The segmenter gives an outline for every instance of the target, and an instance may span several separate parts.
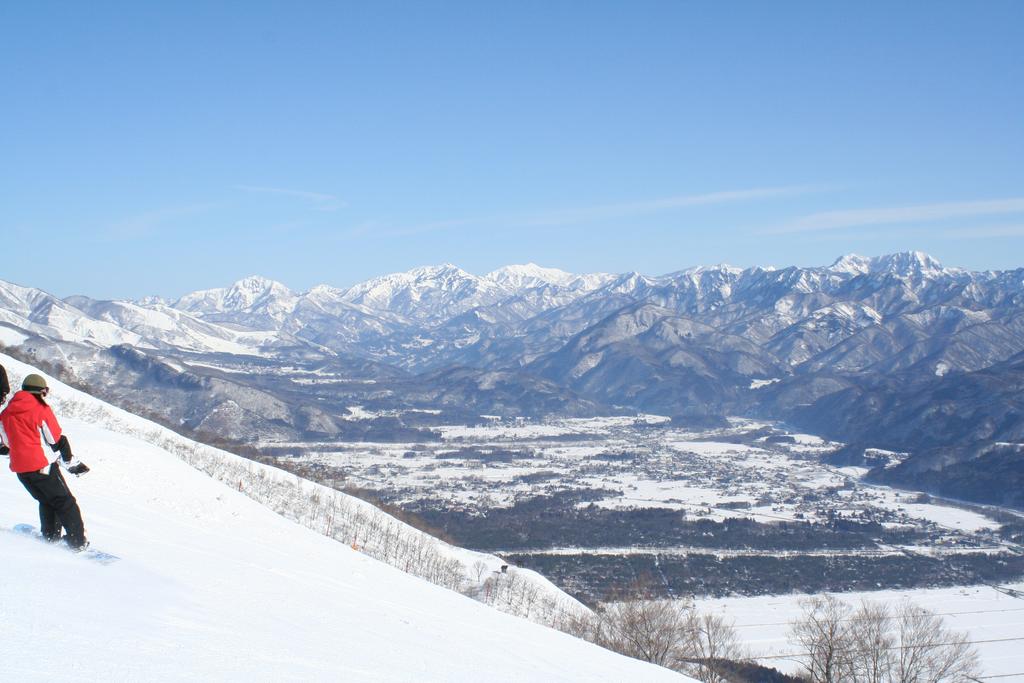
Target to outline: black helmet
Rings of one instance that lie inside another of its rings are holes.
[[[22,389],[31,393],[42,394],[46,393],[48,390],[48,386],[45,378],[37,374],[29,374],[24,379],[22,383]]]

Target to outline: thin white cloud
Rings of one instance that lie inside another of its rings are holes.
[[[1020,225],[1011,225],[953,229],[947,230],[941,233],[942,237],[953,239],[984,239],[1008,237],[1024,237],[1024,224]]]
[[[317,208],[324,210],[331,210],[345,206],[347,204],[336,196],[331,194],[284,188],[262,186],[240,185],[236,185],[235,189],[252,193],[271,194],[292,197],[312,202],[319,205]]]
[[[932,222],[958,218],[988,215],[1011,214],[1024,212],[1024,198],[1007,198],[991,200],[952,202],[910,206],[831,211],[812,214],[799,219],[787,226],[766,231],[769,234],[796,233],[906,223]]]
[[[133,215],[122,220],[110,226],[106,231],[108,236],[115,239],[129,239],[143,237],[154,233],[176,219],[205,213],[222,205],[221,203],[198,203],[193,204],[165,207]]]
[[[884,240],[891,240],[895,238],[903,238],[926,239],[936,235],[934,226],[923,227],[919,226],[900,226],[898,227],[872,227],[857,231],[855,238],[859,241]],[[817,232],[800,233],[800,240],[805,243],[850,243],[851,234],[840,231],[821,231]],[[753,233],[757,234],[773,234],[771,233]]]
[[[549,227],[612,219],[699,206],[758,200],[823,191],[824,187],[798,186],[786,186],[725,191],[696,195],[685,195],[630,202],[586,206],[535,212],[522,212],[482,217],[434,221],[406,226],[383,226],[375,223],[374,234],[381,236],[407,236],[441,231],[465,226],[519,228],[528,227]]]
[[[448,230],[453,228],[464,227],[474,225],[489,224],[492,222],[487,219],[482,220],[466,219],[458,219],[454,220],[448,220],[431,222],[403,228],[397,228],[386,232],[387,236],[393,236],[398,237],[407,236],[411,236]]]
[[[380,231],[380,225],[373,221],[365,221],[333,234],[335,238],[360,238]]]
[[[695,195],[684,195],[630,202],[588,206],[541,212],[518,217],[518,224],[530,226],[553,226],[633,216],[697,206],[731,203],[798,195],[821,190],[810,186],[787,186],[724,191]]]

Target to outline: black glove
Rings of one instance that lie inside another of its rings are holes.
[[[67,467],[68,472],[69,472],[77,477],[81,476],[90,471],[88,467],[83,463],[76,461],[75,463]]]
[[[62,458],[65,463],[70,463],[74,458],[69,442],[66,436],[62,435],[60,439],[55,444],[51,445],[51,449],[55,452],[60,452]]]
[[[7,456],[9,455],[10,451],[9,447],[5,445],[0,444],[0,455]]]
[[[89,468],[78,460],[73,454],[68,439],[63,434],[56,444],[51,445],[51,449],[55,452],[59,451],[61,455],[61,465],[70,473],[76,476],[81,476],[88,472]]]

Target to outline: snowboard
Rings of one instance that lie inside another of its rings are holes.
[[[77,552],[72,549],[63,543],[56,543],[57,546],[91,561],[97,562],[101,564],[108,565],[118,561],[120,558],[112,554],[89,548],[83,551]],[[40,541],[44,540],[41,534],[34,526],[27,524],[18,524],[13,527],[13,531],[20,534],[32,537]]]

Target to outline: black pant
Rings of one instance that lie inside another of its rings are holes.
[[[67,544],[75,549],[85,544],[84,526],[79,508],[76,500],[66,485],[57,462],[50,465],[48,475],[37,472],[19,473],[18,478],[35,500],[39,501],[40,531],[47,540],[59,539],[61,524],[67,533]]]

